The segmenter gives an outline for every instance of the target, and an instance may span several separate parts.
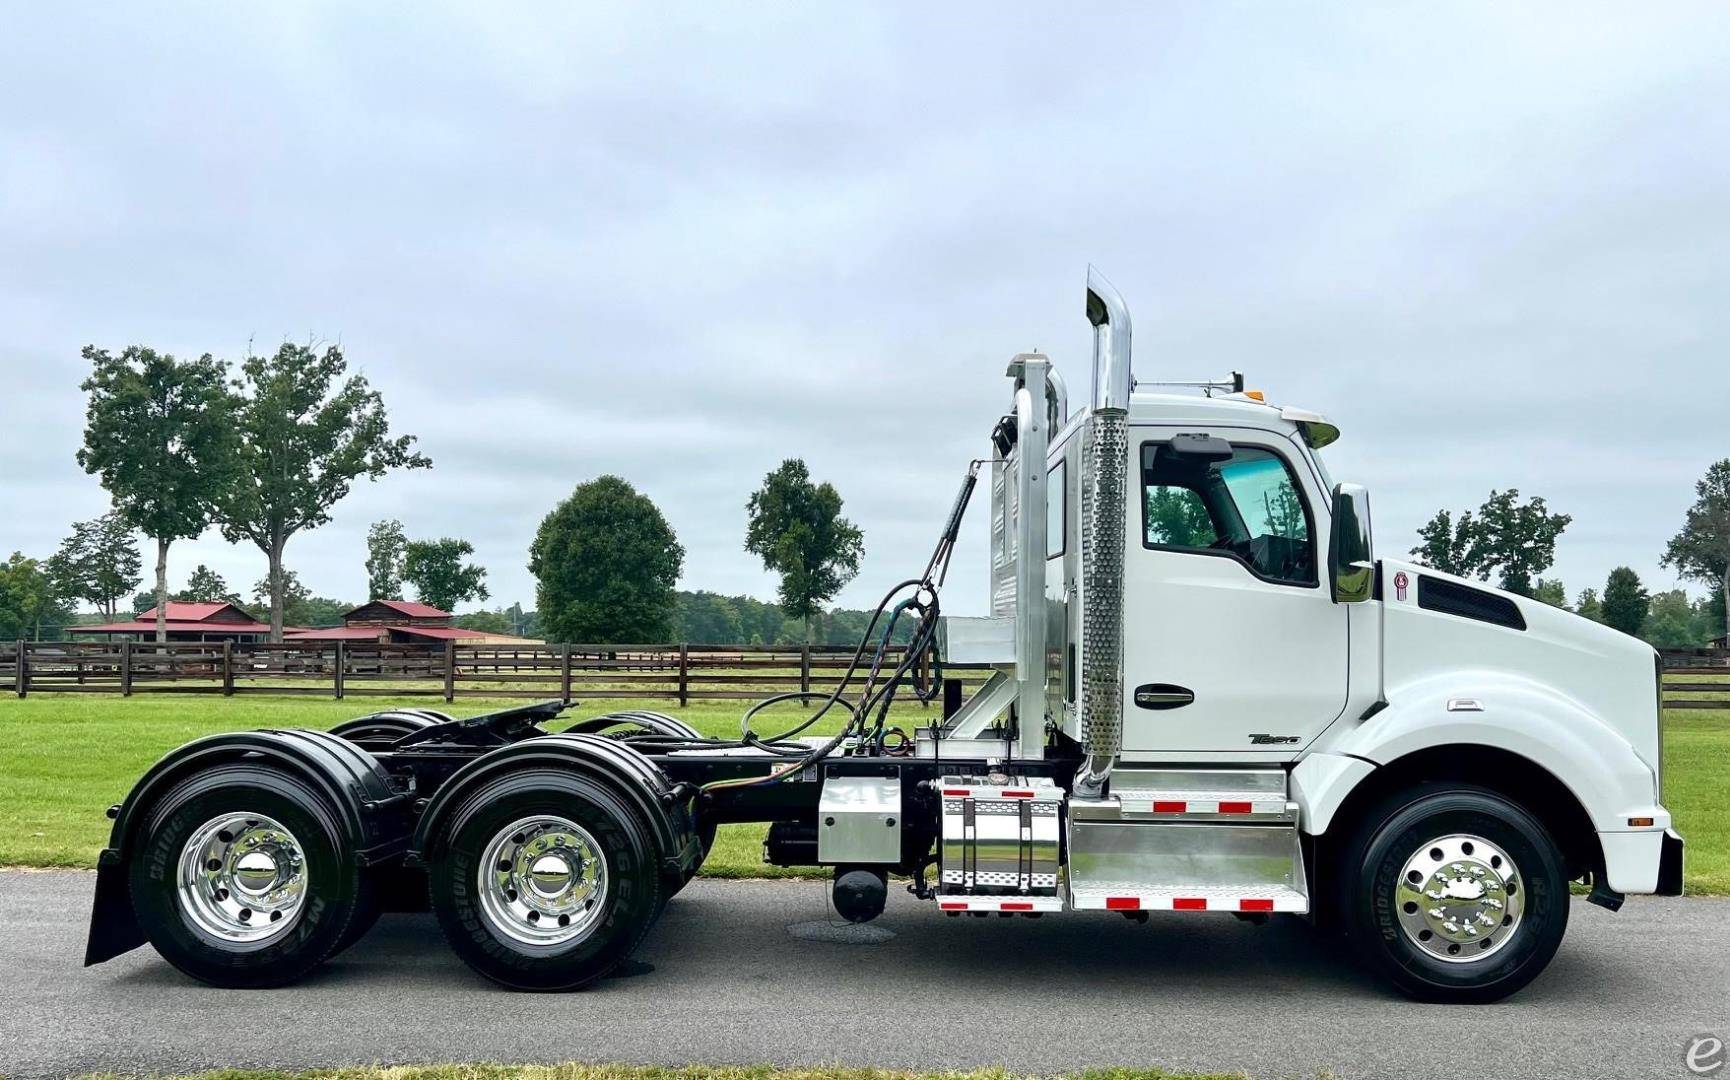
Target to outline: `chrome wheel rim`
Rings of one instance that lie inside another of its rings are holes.
[[[207,821],[190,835],[181,852],[178,874],[178,901],[183,914],[197,929],[228,943],[262,945],[288,932],[304,911],[309,888],[304,850],[295,835],[275,820],[259,814],[228,813]]]
[[[1480,837],[1460,834],[1441,837],[1419,847],[1404,864],[1395,888],[1395,908],[1400,927],[1409,941],[1430,956],[1448,963],[1474,963],[1495,955],[1515,937],[1522,919],[1525,889],[1516,865],[1504,849]]]
[[[549,815],[538,815],[517,820],[499,831],[487,845],[478,873],[481,914],[497,933],[529,946],[567,945],[592,933],[602,914],[609,889],[609,880],[601,846],[590,832],[567,818]]]

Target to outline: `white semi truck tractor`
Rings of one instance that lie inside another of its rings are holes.
[[[1090,273],[1085,310],[1095,330],[1090,401],[1073,406],[1046,356],[1015,356],[1011,406],[990,431],[991,456],[972,465],[926,569],[888,591],[844,681],[790,731],[759,732],[760,707],[747,711],[738,736],[711,738],[660,712],[615,713],[565,724],[563,700],[462,719],[411,709],[363,716],[332,731],[266,730],[203,738],[165,756],[118,806],[101,861],[85,963],[98,963],[147,942],[188,975],[228,988],[287,984],[357,940],[385,908],[430,906],[451,946],[475,969],[510,988],[559,991],[588,985],[623,962],[700,865],[720,823],[767,822],[766,861],[833,869],[836,911],[859,922],[881,914],[892,877],[932,908],[955,917],[1303,917],[1337,935],[1397,990],[1426,1001],[1479,1002],[1505,997],[1539,975],[1563,939],[1574,881],[1612,911],[1630,894],[1681,893],[1683,844],[1662,801],[1660,673],[1653,650],[1633,638],[1535,601],[1373,553],[1367,492],[1332,480],[1319,453],[1339,432],[1317,413],[1268,403],[1238,384],[1157,394],[1131,376],[1131,318],[1114,288]],[[938,596],[975,477],[989,460],[991,611],[967,618],[940,613]],[[978,687],[963,701],[959,671]]]

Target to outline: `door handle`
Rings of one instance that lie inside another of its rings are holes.
[[[1190,689],[1172,684],[1154,683],[1138,686],[1134,692],[1134,702],[1139,707],[1152,710],[1162,710],[1180,708],[1193,702],[1195,698],[1194,692]]]

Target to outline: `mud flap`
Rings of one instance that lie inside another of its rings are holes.
[[[1658,895],[1679,896],[1683,894],[1684,841],[1682,837],[1672,829],[1667,829],[1662,842],[1660,866],[1656,890]]]
[[[113,849],[104,849],[99,856],[95,894],[84,964],[90,966],[114,958],[146,943],[146,938],[136,918],[130,899],[127,873],[119,852]]]

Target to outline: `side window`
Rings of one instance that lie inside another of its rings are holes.
[[[1164,451],[1165,443],[1145,443],[1142,448],[1145,546],[1234,557],[1262,578],[1283,583],[1310,585],[1317,583],[1315,547],[1311,517],[1287,461],[1274,452],[1257,447],[1236,446],[1228,460],[1209,462],[1190,460]]]
[[[1047,486],[1046,529],[1045,549],[1048,559],[1060,556],[1065,553],[1066,533],[1066,462],[1060,458],[1048,472]]]

